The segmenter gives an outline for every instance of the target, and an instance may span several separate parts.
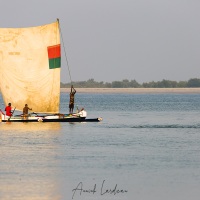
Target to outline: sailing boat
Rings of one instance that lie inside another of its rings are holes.
[[[35,27],[19,28],[0,28],[0,85],[1,91],[5,105],[11,102],[15,109],[21,111],[26,103],[34,109],[25,119],[23,115],[14,115],[10,117],[5,115],[5,114],[1,109],[0,111],[2,122],[10,121],[15,122],[35,122],[39,121],[46,122],[71,122],[94,121],[101,121],[101,118],[87,119],[86,117],[82,117],[77,114],[63,114],[59,113],[60,97],[60,79],[61,57],[60,35],[61,31],[59,21],[58,19],[56,22]]]

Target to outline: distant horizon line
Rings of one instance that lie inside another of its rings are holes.
[[[121,82],[126,81],[124,80],[131,81],[135,81],[139,83],[136,79],[125,79],[127,78],[120,80],[109,81],[111,82],[107,81],[100,80],[102,81],[97,81],[93,78],[90,78],[86,80],[81,80],[71,81],[74,82],[86,82],[90,80],[94,80],[96,82],[110,83],[118,81]],[[187,80],[176,80],[164,79],[156,81],[155,80],[147,81],[143,81],[142,83],[156,82],[167,81],[183,82],[187,82],[192,79],[199,79],[200,81],[200,78],[190,78]],[[66,82],[60,81],[61,83],[65,84],[69,84],[72,82]]]

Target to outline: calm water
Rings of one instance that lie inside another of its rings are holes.
[[[99,123],[0,123],[0,199],[5,200],[68,200],[72,199],[81,200],[166,200],[199,200],[200,191],[200,94],[187,95],[179,94],[76,94],[76,102],[80,107],[84,106],[88,113],[88,118],[103,117],[103,121]],[[68,95],[62,93],[61,98],[61,112],[68,113]],[[5,108],[0,97],[0,107]],[[120,189],[120,193],[115,192]]]

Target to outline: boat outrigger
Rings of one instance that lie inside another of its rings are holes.
[[[65,51],[59,20],[50,24],[46,24],[41,26],[24,28],[0,28],[0,87],[4,103],[6,106],[10,101],[17,111],[22,111],[25,104],[31,105],[33,112],[25,116],[20,114],[8,116],[4,113],[4,109],[0,110],[0,120],[3,122],[11,121],[9,122],[98,122],[102,120],[102,118],[96,118],[88,119],[85,115],[81,117],[80,113],[64,114],[60,113],[59,109],[60,105],[60,79],[61,57],[61,52],[60,37],[61,35],[64,52]],[[67,56],[65,52],[66,61],[68,66]],[[70,70],[69,72],[70,80],[71,80]]]

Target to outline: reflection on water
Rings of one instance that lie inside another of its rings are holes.
[[[58,137],[60,133],[61,123],[0,123],[0,149],[1,147],[0,156],[0,199],[9,200],[13,199],[20,200],[58,200],[60,199],[58,189],[59,187],[58,172],[60,149],[58,145]]]
[[[49,131],[59,131],[61,127],[61,124],[56,122],[55,124],[54,122],[50,123],[34,122],[30,123],[24,122],[26,123],[20,122],[3,122],[5,123],[0,123],[0,132],[8,130],[11,131],[29,132],[34,131],[34,132]]]
[[[33,180],[31,183],[24,183],[16,181],[15,184],[7,186],[1,187],[1,199],[6,200],[13,200],[11,199],[18,200],[60,200],[60,196],[58,196],[58,192],[55,191],[54,184],[51,184],[47,182],[40,182],[39,185],[37,181],[34,182]],[[15,196],[15,198],[12,198],[12,196]],[[53,188],[54,192],[52,190]],[[20,191],[20,193],[17,192]],[[37,193],[34,192],[37,191]]]

